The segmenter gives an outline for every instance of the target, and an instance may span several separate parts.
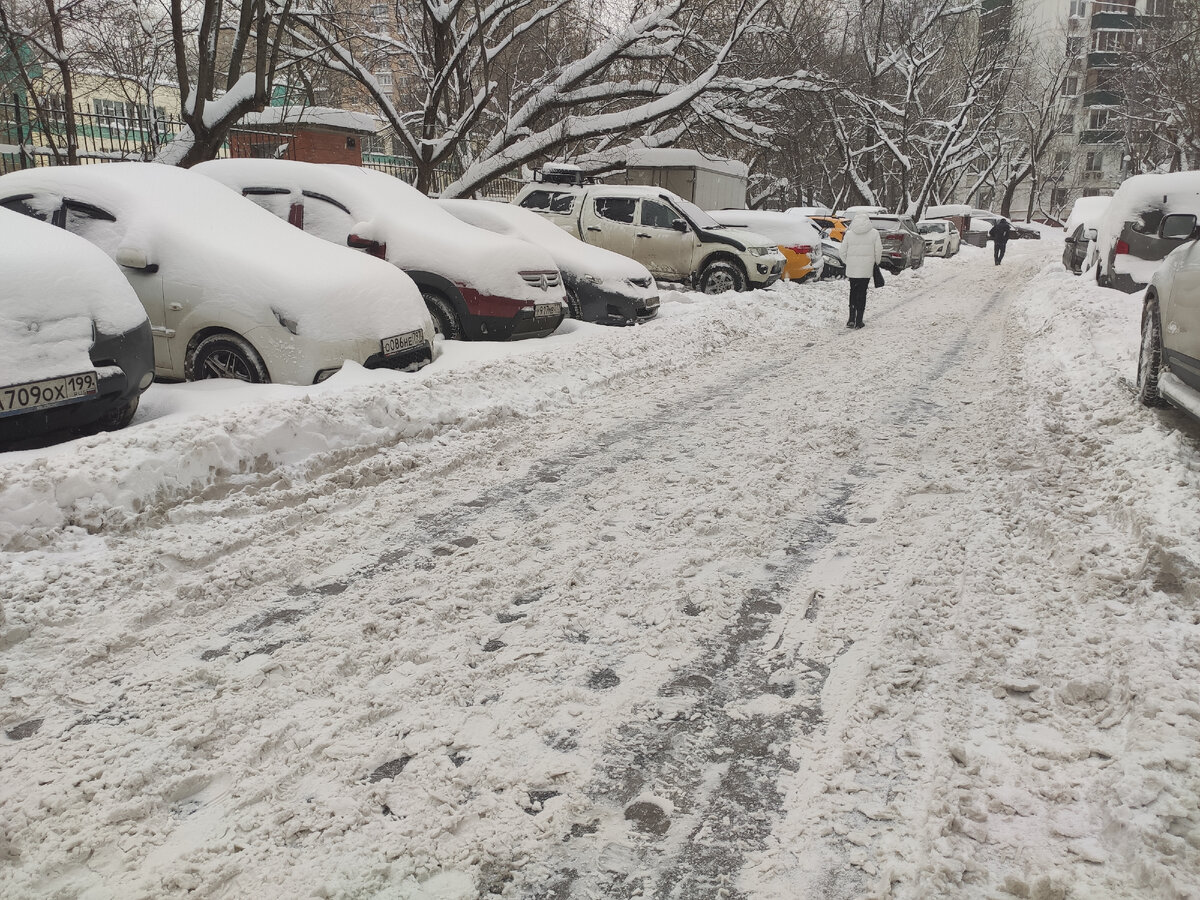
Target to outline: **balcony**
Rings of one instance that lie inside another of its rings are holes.
[[[1118,129],[1107,128],[1105,129],[1089,129],[1081,132],[1079,142],[1081,144],[1106,144],[1121,143],[1123,139],[1123,135],[1122,131]]]
[[[1102,12],[1093,14],[1091,18],[1091,26],[1092,30],[1101,29],[1131,30],[1144,27],[1135,14],[1129,13]]]
[[[1123,100],[1122,94],[1109,90],[1093,90],[1095,91],[1086,92],[1083,97],[1083,106],[1086,108],[1094,107],[1119,106]]]
[[[1117,66],[1119,64],[1121,53],[1117,52],[1089,52],[1087,56],[1087,65],[1089,69],[1110,68]]]

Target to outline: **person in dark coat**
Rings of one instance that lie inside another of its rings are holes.
[[[995,265],[1000,265],[1005,253],[1011,230],[1011,225],[1006,219],[1001,218],[991,228],[989,234],[994,246],[994,257]]]

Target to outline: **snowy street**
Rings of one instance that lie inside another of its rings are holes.
[[[1173,410],[1143,409],[1132,395],[1141,300],[1063,273],[1058,232],[1012,243],[1002,268],[976,247],[893,278],[869,295],[863,331],[847,331],[844,280],[712,297],[664,290],[660,319],[629,330],[567,322],[553,338],[510,345],[448,345],[441,359],[415,375],[349,368],[319,386],[154,385],[130,429],[0,459],[0,897],[67,898],[239,897],[848,900],[852,898],[1200,898],[1200,427]]]

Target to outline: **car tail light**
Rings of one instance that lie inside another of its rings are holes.
[[[347,245],[352,248],[366,251],[370,255],[382,259],[386,258],[386,245],[387,244],[361,237],[355,234],[350,234],[347,239]]]
[[[898,240],[903,240],[904,236],[902,233],[890,233],[885,235],[885,239]]]
[[[1114,252],[1116,254],[1130,254],[1130,246],[1125,240],[1118,240],[1115,245]]]

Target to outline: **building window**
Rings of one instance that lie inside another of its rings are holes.
[[[1079,82],[1080,80],[1078,76],[1073,75],[1065,78],[1062,84],[1061,93],[1064,96],[1076,96],[1079,92]]]
[[[1054,168],[1058,170],[1065,170],[1070,168],[1073,154],[1069,151],[1056,151],[1054,163]]]
[[[393,85],[393,76],[391,71],[387,70],[381,70],[374,73],[374,77],[380,87],[390,89]]]
[[[1100,0],[1096,4],[1095,13],[1131,14],[1135,14],[1135,0]]]
[[[1069,16],[1072,18],[1085,18],[1087,14],[1087,0],[1070,0],[1069,9]]]
[[[1103,167],[1103,152],[1088,152],[1086,156],[1085,171],[1089,173],[1098,173],[1102,171]]]
[[[1109,127],[1110,115],[1110,110],[1106,109],[1093,109],[1089,111],[1088,126],[1089,130],[1102,130]],[[1089,162],[1088,171],[1093,171]],[[1093,154],[1088,154],[1090,158]]]
[[[1135,35],[1132,30],[1122,29],[1099,29],[1092,32],[1091,52],[1122,52],[1134,48]]]
[[[369,8],[369,16],[377,23],[386,23],[388,18],[388,6],[385,4],[372,4]]]
[[[1082,195],[1086,197],[1100,196],[1100,189],[1093,187],[1083,188]]]
[[[1171,0],[1146,0],[1145,7],[1145,16],[1168,17],[1171,15]]]
[[[1078,37],[1067,37],[1067,48],[1066,52],[1068,57],[1077,57],[1084,51],[1084,38]]]
[[[1062,208],[1067,204],[1069,196],[1069,192],[1067,188],[1057,187],[1053,189],[1052,204],[1053,208]]]
[[[1068,134],[1074,131],[1075,123],[1074,115],[1062,114],[1059,119],[1058,126],[1058,133]]]

